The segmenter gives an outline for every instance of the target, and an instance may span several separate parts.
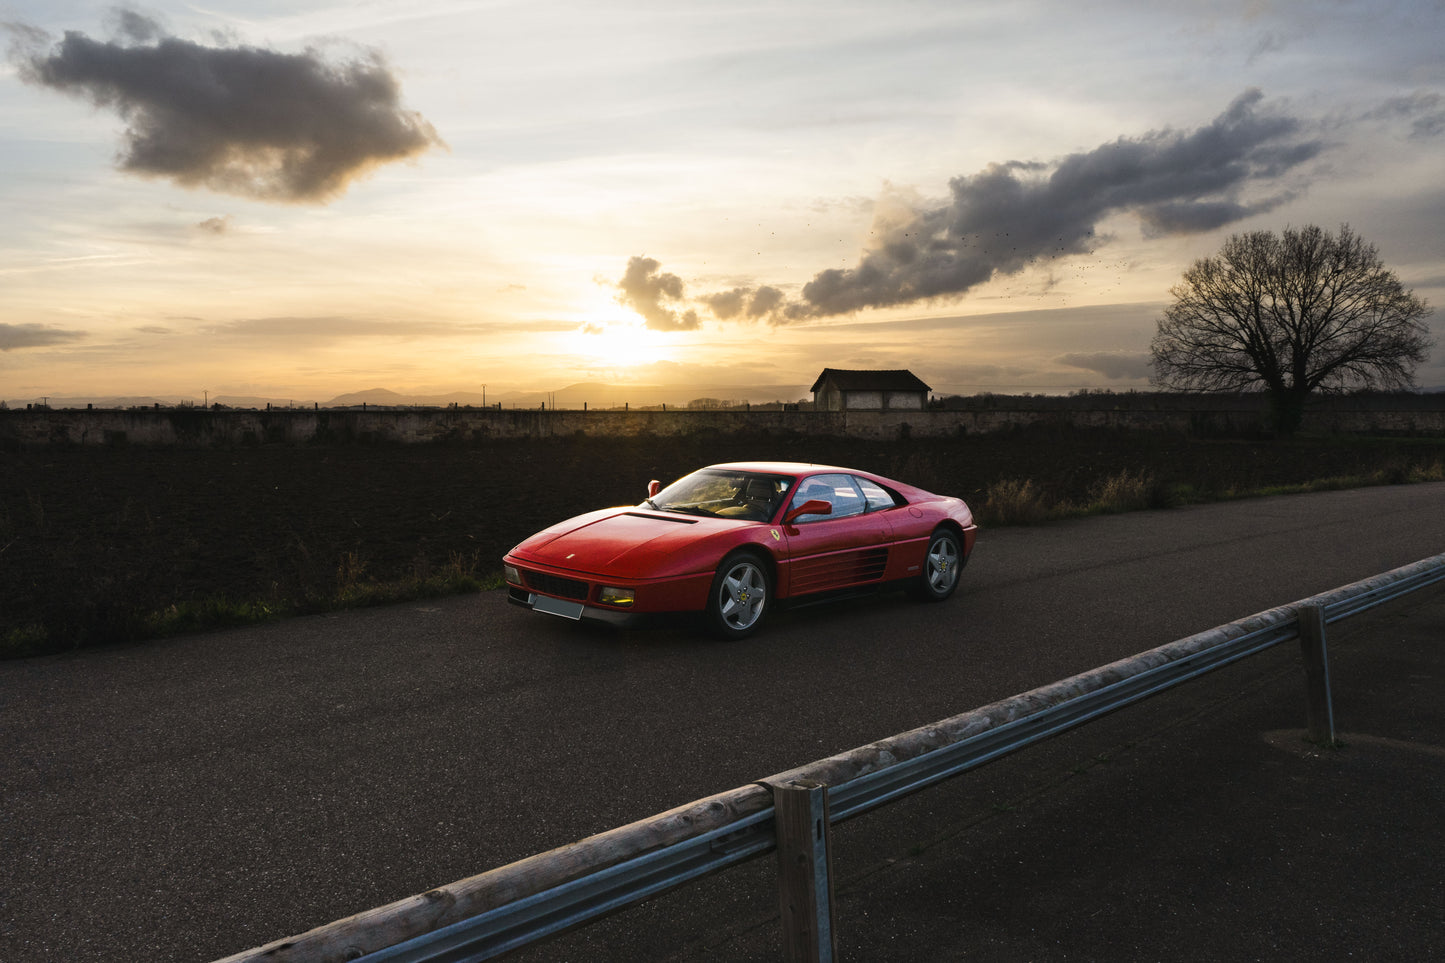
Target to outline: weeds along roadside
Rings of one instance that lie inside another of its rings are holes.
[[[1296,483],[1270,485],[1253,489],[1227,488],[1215,491],[1186,482],[1165,482],[1152,471],[1122,472],[1104,479],[1091,488],[1089,498],[1080,502],[1050,499],[1032,480],[1005,479],[990,485],[976,515],[982,525],[1031,525],[1071,518],[1145,510],[1175,508],[1189,505],[1274,495],[1297,494],[1399,484],[1445,481],[1445,459],[1438,458],[1419,465],[1396,461],[1364,474],[1334,475]]]
[[[0,657],[15,657],[248,624],[299,615],[478,591],[500,586],[499,557],[519,539],[565,516],[609,504],[635,503],[650,477],[668,480],[705,463],[762,457],[850,465],[968,498],[984,527],[1038,524],[1061,519],[1265,495],[1445,479],[1445,439],[1320,438],[1273,442],[1254,439],[1210,440],[1145,433],[1072,429],[1022,431],[958,439],[881,442],[822,438],[566,439],[471,448],[369,447],[208,452],[49,451],[29,454],[0,468]]]
[[[347,553],[337,564],[335,586],[329,591],[310,591],[292,598],[276,592],[265,598],[233,598],[222,595],[199,596],[151,606],[119,603],[110,597],[93,598],[62,613],[52,611],[49,618],[6,627],[0,639],[0,659],[54,653],[119,642],[139,642],[182,634],[264,623],[290,617],[465,594],[502,586],[501,573],[481,574],[479,553],[466,557],[455,555],[442,567],[397,578],[381,579],[365,578],[365,566],[356,553]]]

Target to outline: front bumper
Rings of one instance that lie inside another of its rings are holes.
[[[634,627],[651,620],[648,614],[566,600],[536,593],[520,587],[508,585],[508,602],[531,610],[575,621],[583,621],[606,624],[621,627]]]
[[[533,610],[572,620],[631,627],[652,622],[657,617],[670,614],[701,611],[713,576],[711,571],[659,578],[640,579],[558,568],[509,554],[503,559],[509,602]],[[633,605],[613,605],[603,600],[609,587],[633,592]]]

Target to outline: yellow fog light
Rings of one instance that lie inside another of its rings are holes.
[[[600,603],[622,607],[631,606],[635,600],[634,590],[614,587],[604,587],[600,589],[598,599]]]

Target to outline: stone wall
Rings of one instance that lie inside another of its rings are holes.
[[[880,440],[958,436],[1042,424],[1132,429],[1161,429],[1206,434],[1259,433],[1266,422],[1263,408],[1130,408],[1102,407],[1043,410],[1010,407],[917,411],[677,410],[403,409],[322,409],[220,410],[197,408],[105,410],[36,409],[0,411],[0,447],[33,447],[49,445],[239,447],[267,444],[480,442],[499,439],[587,435],[611,436],[716,434],[813,435],[851,436]],[[1445,434],[1445,410],[1334,406],[1310,411],[1304,429],[1352,433]]]

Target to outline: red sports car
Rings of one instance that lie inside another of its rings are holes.
[[[716,464],[685,476],[666,488],[651,481],[648,498],[637,506],[611,508],[580,515],[531,536],[503,558],[510,602],[565,618],[629,624],[648,614],[702,612],[715,635],[737,639],[755,632],[775,603],[892,584],[904,586],[919,599],[941,602],[953,593],[978,531],[966,502],[854,469],[780,462]]]

